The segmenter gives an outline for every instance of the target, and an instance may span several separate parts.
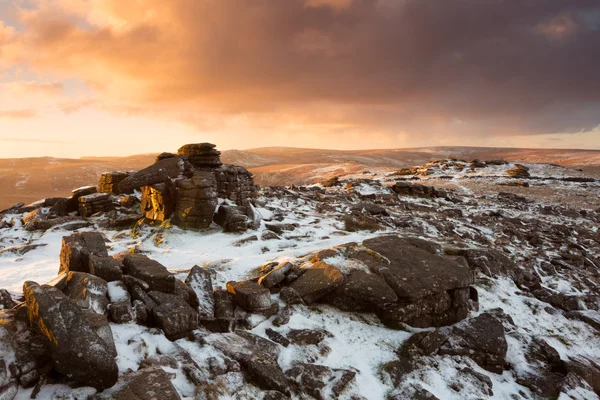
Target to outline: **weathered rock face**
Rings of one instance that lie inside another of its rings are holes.
[[[504,333],[504,328],[501,321],[491,314],[485,313],[477,317],[462,323],[453,328],[452,334],[440,349],[440,354],[457,355],[463,355],[471,358],[484,369],[501,374],[504,369],[505,359],[508,347]]]
[[[178,150],[178,154],[186,157],[193,166],[197,168],[212,167],[217,167],[222,165],[220,158],[220,152],[216,150],[215,145],[210,143],[202,143],[198,144],[188,144],[183,146]]]
[[[79,197],[78,202],[79,200],[78,209],[79,215],[85,218],[99,212],[106,212],[111,211],[115,209],[112,196],[108,193],[96,193],[88,195]]]
[[[108,286],[106,281],[98,277],[91,274],[71,271],[67,275],[67,284],[63,291],[71,300],[75,301],[80,308],[88,310],[105,315],[108,304],[107,294]]]
[[[108,253],[104,239],[101,233],[97,232],[85,232],[81,233],[75,233],[62,238],[62,246],[60,256],[60,265],[59,274],[67,271],[89,272],[90,256],[95,255],[99,257],[108,257]]]
[[[117,195],[122,193],[119,189],[119,184],[128,177],[132,173],[117,171],[113,172],[107,172],[102,174],[100,178],[99,185],[99,192],[104,193],[108,193]]]
[[[44,336],[54,362],[56,370],[81,383],[99,389],[104,389],[112,386],[116,383],[118,376],[118,368],[115,360],[116,352],[109,325],[105,317],[84,311],[58,289],[48,286],[41,286],[34,282],[28,281],[24,283],[24,291],[30,323]]]
[[[141,189],[142,195],[140,209],[145,218],[156,221],[164,221],[170,218],[175,210],[176,204],[176,188],[174,182],[168,179],[164,182],[149,186],[142,186]]]
[[[177,196],[176,205],[173,218],[173,222],[183,228],[201,229],[205,229],[209,227],[211,223],[218,203],[215,178],[213,173],[205,171],[197,171],[189,178],[176,181],[177,191]]]
[[[223,166],[214,170],[217,183],[218,197],[228,199],[233,201],[240,206],[245,206],[249,205],[252,199],[256,197],[258,191],[253,179],[252,175],[245,167],[230,165],[223,165]]]
[[[216,217],[215,221],[227,231],[241,231],[253,226],[257,218],[251,203],[257,194],[257,188],[253,181],[252,176],[245,168],[231,165],[222,165],[219,152],[209,143],[188,144],[180,148],[178,155],[166,153],[160,155],[155,164],[124,179],[119,185],[119,190],[123,192],[141,188],[142,192],[141,210],[145,217],[151,220],[162,221],[172,218],[174,223],[184,228],[197,229],[207,229],[213,221],[219,198],[230,200],[242,208],[223,209]]]

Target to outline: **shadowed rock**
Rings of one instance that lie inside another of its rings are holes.
[[[81,383],[101,390],[112,386],[116,383],[118,376],[118,368],[115,361],[116,353],[112,335],[107,335],[102,332],[111,332],[107,320],[102,316],[81,310],[75,303],[57,289],[49,286],[41,286],[34,282],[26,281],[23,286],[28,312],[29,321],[44,336],[54,362],[56,370]],[[96,318],[92,324],[89,319],[98,317],[104,321],[103,327]]]

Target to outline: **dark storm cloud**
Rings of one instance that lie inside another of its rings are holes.
[[[113,0],[104,3],[105,23],[86,20],[86,14],[74,15],[68,8],[46,5],[23,15],[24,31],[18,40],[29,49],[29,62],[37,68],[58,71],[85,79],[97,92],[128,99],[132,106],[159,105],[168,109],[191,103],[218,113],[293,113],[313,123],[350,122],[358,126],[419,133],[435,127],[442,131],[484,131],[495,134],[570,132],[589,130],[600,123],[600,3],[596,0],[268,0],[173,0],[145,0],[134,6],[129,2]],[[330,104],[337,112],[326,114],[318,111],[318,104]]]

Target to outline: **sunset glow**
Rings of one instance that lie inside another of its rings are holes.
[[[532,2],[471,1],[321,0],[255,1],[209,0],[0,0],[0,157],[122,155],[176,150],[181,143],[208,141],[219,144],[220,149],[284,146],[346,149],[389,148],[450,145],[565,148],[600,148],[600,82],[597,78],[600,41],[600,5],[594,1],[537,0]]]

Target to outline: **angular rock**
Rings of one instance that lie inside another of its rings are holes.
[[[319,345],[322,341],[328,337],[334,337],[331,333],[325,330],[321,329],[291,329],[287,335],[287,337],[293,344],[300,345]]]
[[[84,232],[80,233],[75,233],[62,238],[62,246],[60,256],[60,265],[59,274],[68,271],[89,273],[89,269],[90,255],[95,255],[101,257],[108,257],[108,253],[104,239],[101,233],[97,232]]]
[[[24,291],[30,323],[38,329],[44,336],[54,362],[56,370],[81,383],[101,390],[112,386],[116,383],[118,376],[118,368],[115,360],[116,354],[112,340],[112,336],[100,335],[89,320],[86,311],[82,310],[59,290],[49,286],[41,286],[34,282],[28,281],[24,283]],[[106,329],[110,330],[110,326],[106,322]],[[97,317],[104,318],[98,314]]]
[[[269,308],[271,305],[271,299],[269,290],[259,285],[254,281],[248,281],[236,282],[232,281],[227,283],[227,290],[232,295],[235,302],[244,309],[250,312],[258,310],[263,310]]]
[[[0,289],[0,310],[5,309],[11,309],[17,304],[12,298],[12,297],[9,292],[5,289]]]
[[[242,232],[250,228],[252,222],[248,217],[244,208],[237,206],[229,205],[224,203],[219,207],[217,212],[214,216],[213,221],[218,225],[222,227],[225,232]]]
[[[454,327],[451,334],[439,351],[440,354],[467,356],[483,368],[491,372],[501,374],[504,369],[506,355],[508,347],[505,337],[503,323],[490,313],[484,313],[475,318],[466,321]]]
[[[177,302],[166,302],[152,309],[152,313],[155,324],[164,331],[166,337],[170,340],[176,340],[185,337],[194,330],[198,328],[198,313],[185,302],[181,301]]]
[[[152,260],[145,255],[133,253],[126,253],[123,258],[123,270],[124,274],[130,275],[147,283],[150,289],[167,293],[174,293],[175,289],[175,277],[161,264],[156,261]]]
[[[338,288],[342,283],[344,278],[340,271],[335,267],[329,265],[323,262],[317,262],[309,268],[296,280],[289,286],[294,289],[307,304],[313,303]]]
[[[176,182],[177,190],[177,200],[173,218],[173,222],[180,227],[188,229],[207,229],[211,225],[218,202],[215,176],[213,172],[207,171],[195,171],[191,177],[185,179],[181,179]]]
[[[152,185],[142,186],[141,189],[142,195],[141,200],[140,209],[144,217],[153,221],[165,221],[171,217],[176,207],[177,196],[175,183],[168,178],[165,182]]]
[[[63,291],[70,299],[76,302],[79,307],[89,310],[102,315],[106,314],[108,303],[107,292],[108,294],[108,286],[106,281],[96,276],[90,274],[79,272],[74,272],[70,271],[67,275],[67,284]]]
[[[92,254],[89,258],[89,272],[94,275],[98,277],[103,279],[108,282],[115,281],[120,281],[122,278],[122,266],[120,262],[112,257],[100,257]]]
[[[290,272],[293,267],[293,264],[286,262],[282,262],[274,268],[264,275],[258,280],[258,284],[267,288],[270,288],[282,282],[285,278],[288,272]]]
[[[213,294],[213,288],[210,270],[206,268],[202,268],[198,266],[194,266],[190,271],[185,281],[186,285],[193,290],[197,297],[199,302],[198,310],[200,318],[212,318],[215,314],[215,302]]]
[[[505,276],[513,278],[517,277],[519,271],[519,267],[501,251],[494,249],[460,249],[451,252],[454,254],[465,257],[470,267],[473,271],[480,272],[491,277]]]
[[[220,152],[216,150],[216,145],[209,143],[199,143],[197,144],[187,144],[178,149],[178,154],[182,156],[186,156],[190,163],[195,167],[201,168],[206,167],[217,167],[222,165],[220,158]]]

